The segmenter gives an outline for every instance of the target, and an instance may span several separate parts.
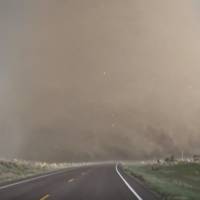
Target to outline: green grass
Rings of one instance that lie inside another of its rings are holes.
[[[167,200],[200,200],[200,164],[190,163],[178,163],[180,164],[168,165],[163,165],[153,170],[152,169],[152,165],[125,165],[124,167],[126,172],[131,175],[134,176],[149,186],[149,188],[156,192],[160,197],[160,199]]]

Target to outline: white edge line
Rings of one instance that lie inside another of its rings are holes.
[[[118,169],[118,164],[116,164],[116,171],[119,176],[122,180],[132,193],[136,196],[138,200],[143,200],[139,195],[138,193],[137,195],[137,193],[130,185],[121,174]]]
[[[43,178],[58,174],[65,172],[63,171],[65,170],[57,172],[56,172],[45,175],[43,175],[32,178],[27,179],[20,181],[10,184],[2,186],[0,186],[0,190],[1,190],[14,186],[29,182]]]

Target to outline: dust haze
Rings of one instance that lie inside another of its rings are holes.
[[[179,155],[182,150],[188,155],[200,152],[200,120],[200,40],[199,36],[200,16],[200,6],[198,1],[180,0],[84,0],[37,0],[25,1],[0,0],[0,23],[1,27],[0,38],[0,141],[0,157],[29,159],[30,160],[61,161],[99,160],[118,159],[143,159],[154,158],[171,154]]]

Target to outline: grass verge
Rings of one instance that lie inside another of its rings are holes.
[[[51,164],[36,162],[31,162],[16,160],[11,161],[5,160],[0,160],[0,183],[8,182],[11,181],[21,179],[32,176],[37,175],[48,172],[58,169],[57,166]]]
[[[200,164],[194,163],[179,163],[172,165],[161,165],[158,167],[152,167],[152,165],[140,165],[138,164],[124,165],[124,169],[126,173],[137,178],[139,180],[144,183],[153,191],[157,193],[161,200],[200,200]]]

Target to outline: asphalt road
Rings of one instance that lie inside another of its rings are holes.
[[[134,179],[126,175],[119,166],[111,165],[101,165],[97,166],[82,167],[58,172],[30,179],[24,180],[20,182],[13,183],[9,185],[4,186],[0,186],[0,200],[154,200],[156,199],[152,193]]]

